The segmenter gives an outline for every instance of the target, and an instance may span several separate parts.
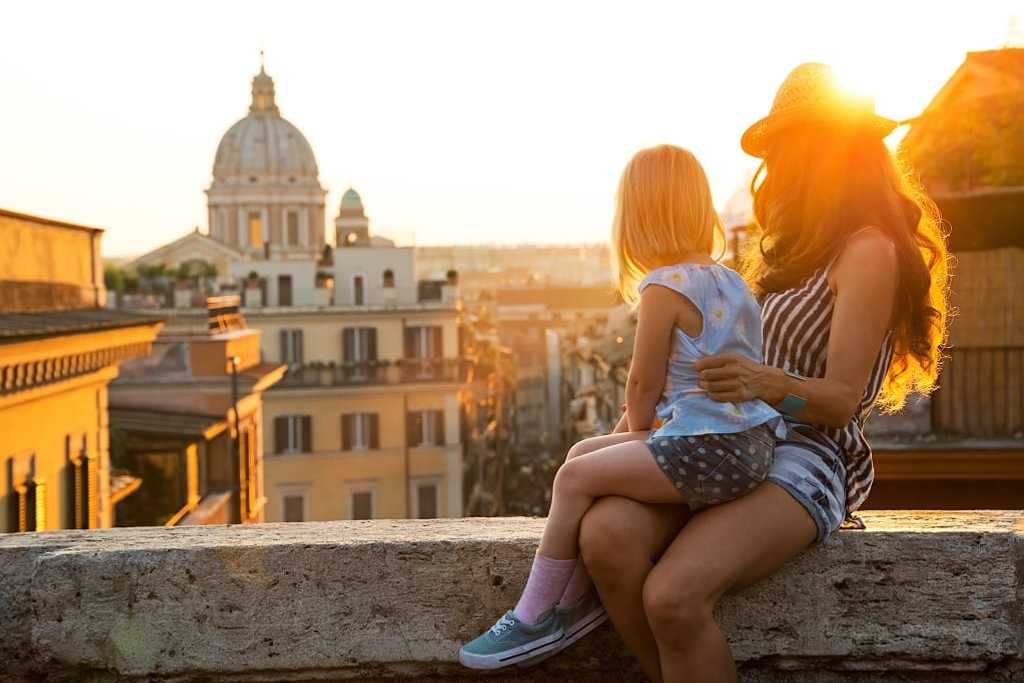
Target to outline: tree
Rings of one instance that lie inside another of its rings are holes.
[[[948,108],[930,113],[918,126],[924,127],[904,149],[908,159],[927,185],[934,184],[936,180],[955,192],[980,187],[1024,187],[1024,91],[1014,91],[962,103],[952,103]]]
[[[120,294],[126,292],[126,274],[123,269],[112,265],[106,265],[104,269],[104,283],[107,290]]]

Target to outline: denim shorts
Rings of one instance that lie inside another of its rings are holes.
[[[841,452],[829,439],[812,427],[801,424],[787,423],[789,430],[787,438],[776,442],[775,457],[767,479],[783,488],[805,508],[813,520],[817,530],[816,542],[821,543],[840,527],[846,516],[846,472],[845,461]]]
[[[656,462],[682,495],[688,506],[693,510],[733,500],[747,494],[765,480],[772,465],[775,437],[769,425],[761,425],[742,432],[723,434],[707,434],[684,436],[651,436],[646,443]]]

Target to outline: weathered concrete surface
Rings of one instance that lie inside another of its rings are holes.
[[[0,536],[0,680],[301,681],[406,677],[427,680],[470,680],[454,661],[459,641],[479,633],[516,600],[538,540],[543,520],[492,519],[484,520],[317,523],[282,525],[132,529]],[[824,546],[807,552],[774,577],[725,599],[718,613],[748,682],[947,681],[1024,680],[1024,527],[1021,513],[980,511],[866,514],[869,530],[842,532]],[[641,680],[613,630],[606,628],[526,676],[505,673],[487,680]]]

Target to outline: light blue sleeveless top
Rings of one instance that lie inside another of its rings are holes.
[[[724,434],[740,432],[769,422],[777,437],[782,438],[786,433],[784,423],[779,413],[763,401],[755,400],[736,403],[724,403],[712,400],[697,384],[699,377],[693,363],[705,356],[731,352],[741,354],[759,363],[763,363],[761,309],[738,272],[721,265],[684,263],[654,270],[643,279],[638,288],[640,292],[652,284],[663,286],[688,298],[700,311],[703,317],[703,329],[697,337],[691,337],[678,328],[674,329],[667,370],[666,384],[656,409],[663,425],[652,436],[688,436],[700,434]]]

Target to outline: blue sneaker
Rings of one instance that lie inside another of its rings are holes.
[[[608,616],[595,591],[593,590],[572,605],[555,607],[555,613],[559,620],[564,636],[557,644],[555,648],[546,651],[519,663],[519,666],[523,668],[535,665],[562,651],[581,639],[608,620]]]
[[[557,648],[563,637],[563,633],[558,616],[554,609],[543,615],[536,624],[528,624],[519,620],[512,611],[507,612],[486,632],[472,641],[463,645],[459,652],[459,660],[464,666],[474,669],[495,669],[519,663],[525,660],[539,656]]]

